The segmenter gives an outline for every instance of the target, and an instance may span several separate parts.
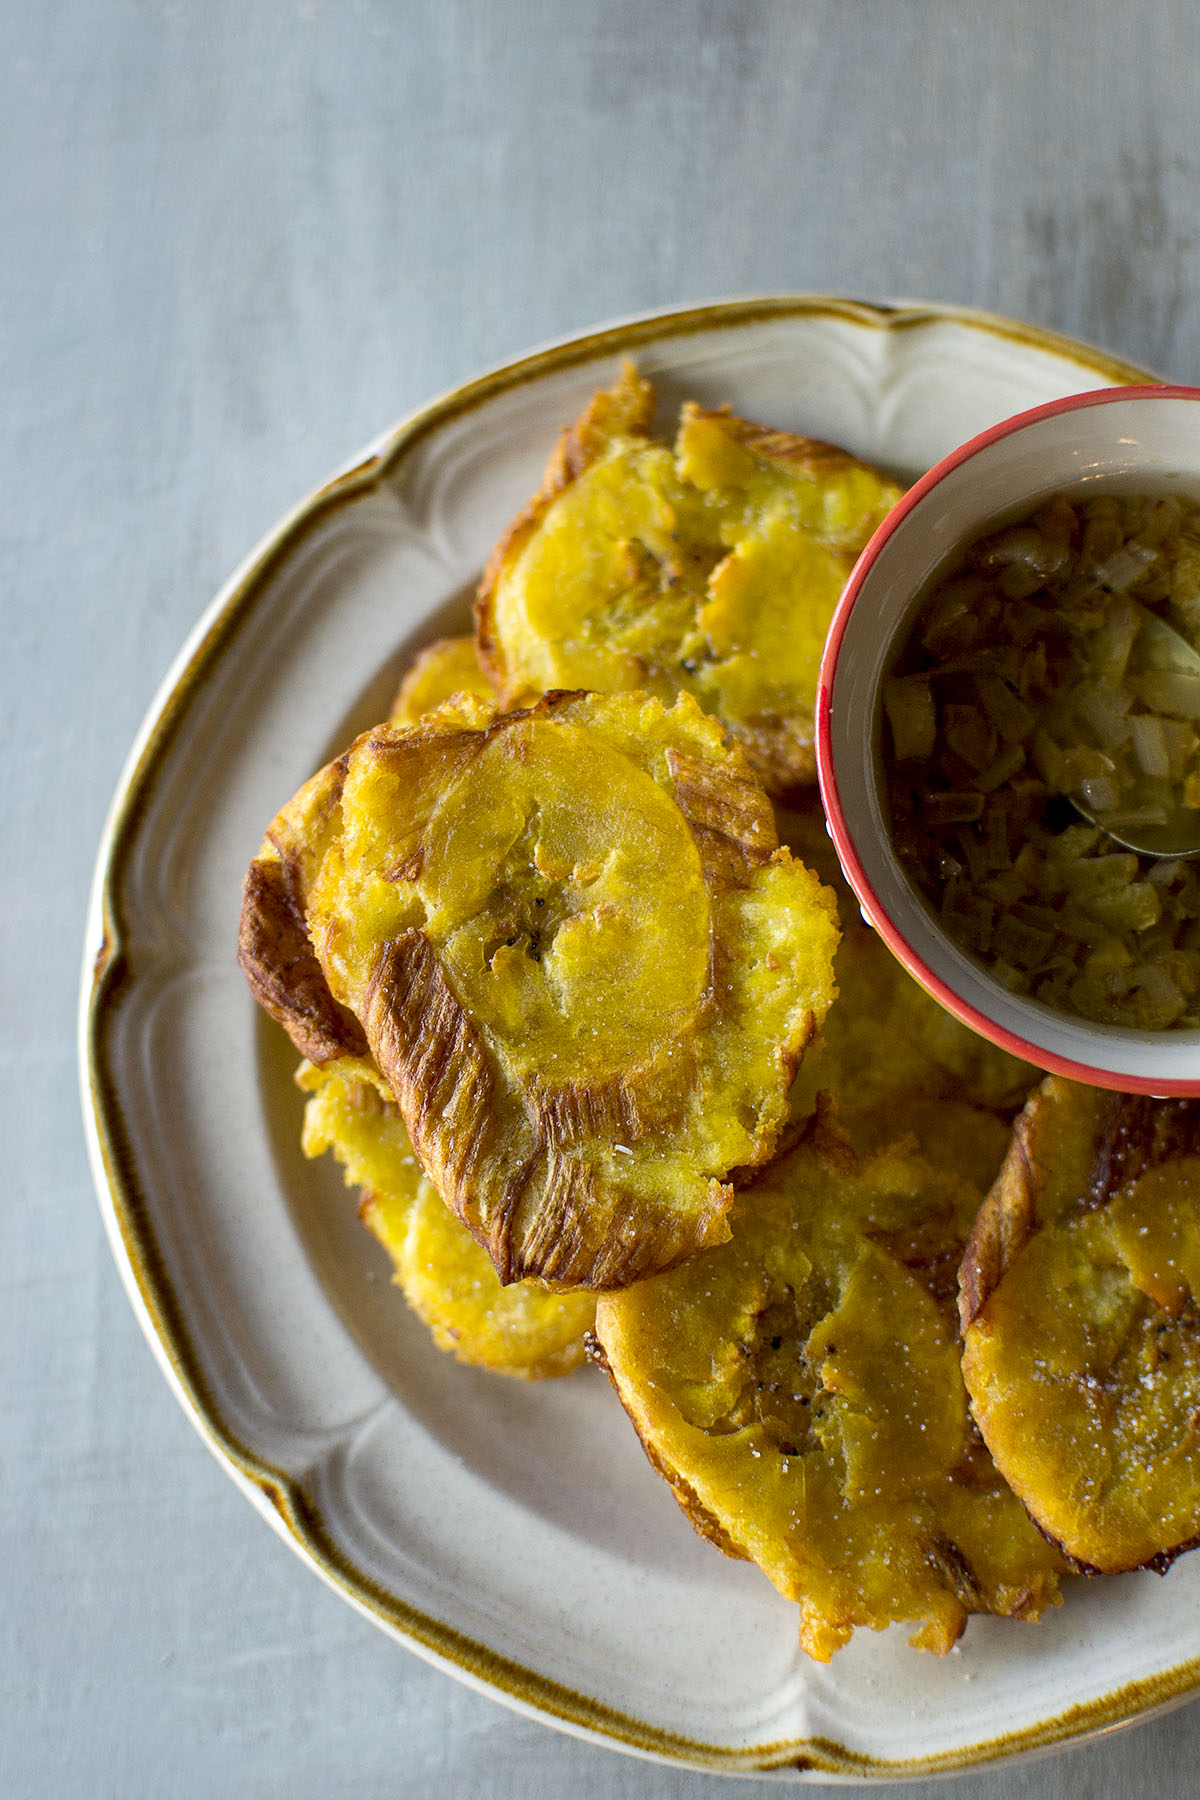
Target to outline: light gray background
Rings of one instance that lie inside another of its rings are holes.
[[[634,310],[737,293],[799,291],[941,299],[1004,312],[1085,337],[1183,382],[1200,380],[1199,8],[1181,0],[656,0],[4,0],[0,7],[0,669],[5,737],[0,880],[4,926],[2,1134],[8,1173],[0,1216],[0,1794],[72,1796],[571,1797],[596,1800],[753,1792],[740,1782],[658,1769],[525,1722],[429,1668],[361,1620],[291,1556],[212,1461],[169,1394],[130,1313],[102,1237],[78,1124],[73,1023],[87,885],[105,810],[129,742],[177,646],[224,577],[283,511],[395,418],[441,389],[538,341]],[[1200,1713],[1195,1706],[1047,1762],[958,1778],[962,1799],[1195,1793]]]

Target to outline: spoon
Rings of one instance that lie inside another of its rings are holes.
[[[1176,781],[1164,796],[1164,777],[1148,775],[1138,769],[1134,784],[1122,797],[1119,809],[1102,809],[1088,805],[1086,796],[1074,789],[1068,796],[1078,812],[1115,842],[1138,853],[1157,858],[1188,859],[1200,856],[1200,809],[1184,805],[1181,782]],[[1196,683],[1197,709],[1200,713],[1200,654],[1186,638],[1155,613],[1139,607],[1142,618],[1130,660],[1136,674],[1161,674],[1169,685],[1172,677]]]

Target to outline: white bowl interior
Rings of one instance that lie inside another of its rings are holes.
[[[1021,516],[1055,492],[1077,497],[1100,486],[1131,492],[1174,491],[1200,495],[1200,400],[1165,395],[1111,400],[1052,413],[989,441],[936,480],[890,531],[867,566],[845,619],[830,688],[830,765],[841,821],[862,874],[851,873],[865,913],[884,932],[913,974],[969,1022],[1002,1042],[1021,1041],[1030,1060],[1081,1076],[1108,1077],[1107,1085],[1159,1083],[1164,1094],[1200,1082],[1200,1031],[1137,1032],[1069,1018],[1040,1003],[1010,993],[946,937],[929,905],[909,882],[892,847],[885,797],[881,687],[928,588],[959,552],[995,522]]]

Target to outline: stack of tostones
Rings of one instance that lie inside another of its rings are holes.
[[[819,662],[833,610],[854,560],[902,492],[890,479],[836,447],[686,404],[673,449],[651,437],[656,395],[629,365],[617,385],[598,394],[558,445],[538,494],[505,534],[490,561],[476,604],[480,653],[507,705],[562,687],[607,692],[641,689],[668,698],[686,690],[734,733],[769,792],[781,795],[814,779],[814,705]]]
[[[1149,1565],[1161,1570],[1200,1539],[1200,1137],[1200,1103],[1112,1094],[1051,1078],[1044,1083],[1019,1119],[1005,1167],[970,1237],[961,1275],[964,1373],[978,1424],[1000,1469],[1046,1536],[1084,1569],[1105,1574]]]
[[[982,1190],[999,1167],[1030,1072],[946,1018],[861,925],[837,948],[837,871],[811,791],[816,672],[830,613],[853,559],[900,490],[841,450],[686,405],[673,448],[651,437],[654,393],[630,368],[565,434],[534,500],[501,539],[480,588],[476,638],[440,639],[413,662],[389,718],[308,782],[274,820],[246,881],[239,954],[256,996],[303,1052],[304,1152],[337,1156],[406,1297],[441,1346],[468,1363],[532,1378],[575,1369],[590,1329],[648,1451],[706,1537],[753,1560],[800,1606],[804,1648],[825,1659],[859,1627],[908,1622],[924,1647],[948,1649],[973,1611],[1033,1618],[1056,1599],[1061,1564],[999,1477],[968,1415],[954,1328],[954,1277]],[[768,791],[793,809],[776,821]]]
[[[731,1242],[598,1304],[596,1334],[615,1386],[655,1466],[666,1476],[695,1526],[728,1553],[753,1559],[800,1611],[803,1648],[825,1661],[861,1626],[916,1623],[915,1644],[939,1652],[951,1648],[972,1612],[1035,1619],[1056,1597],[1060,1563],[998,1476],[971,1427],[959,1366],[953,1302],[953,1268],[980,1199],[973,1185],[906,1147],[862,1157],[820,1123],[794,1151],[777,1159],[738,1200]]]

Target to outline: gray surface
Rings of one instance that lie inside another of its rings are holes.
[[[952,300],[1012,314],[1094,340],[1179,380],[1200,380],[1196,79],[1200,15],[1192,0],[765,0],[583,0],[556,8],[529,0],[206,0],[4,0],[0,10],[0,449],[5,759],[3,859],[6,1203],[0,1216],[0,1488],[4,1581],[0,1623],[0,1792],[6,1795],[577,1796],[582,1798],[748,1792],[742,1783],[659,1770],[526,1722],[432,1670],[361,1621],[291,1556],[212,1461],[170,1396],[129,1311],[102,1237],[79,1126],[73,1061],[77,967],[90,865],[126,747],[175,649],[222,579],[285,508],[392,420],[436,391],[536,341],[632,310],[737,292],[805,290]],[[1040,1764],[960,1778],[965,1796],[1193,1794],[1200,1751],[1200,1709],[1194,1708]]]

